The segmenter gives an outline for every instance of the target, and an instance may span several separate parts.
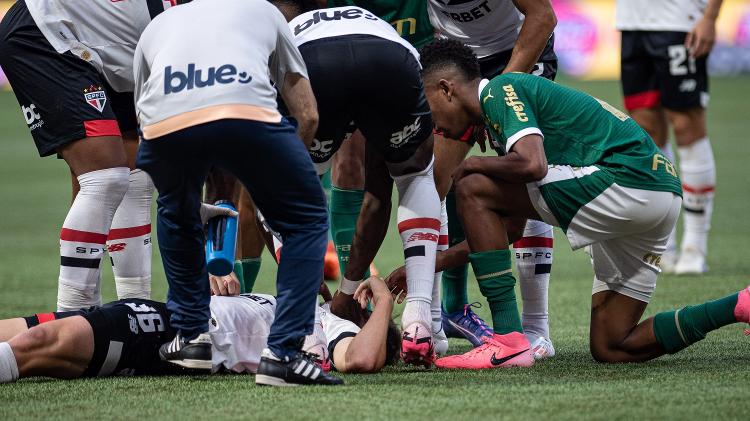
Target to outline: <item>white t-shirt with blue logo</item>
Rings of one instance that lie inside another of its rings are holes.
[[[154,19],[144,31],[136,48],[134,63],[136,109],[141,128],[184,113],[219,105],[249,105],[276,112],[277,107],[275,86],[281,88],[286,73],[295,73],[307,77],[306,68],[283,16],[275,7],[265,0],[195,0],[189,3],[171,8]]]

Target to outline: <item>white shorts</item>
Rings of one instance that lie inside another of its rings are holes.
[[[678,218],[682,201],[681,197],[671,192],[644,190],[625,187],[615,184],[610,185],[589,201],[580,206],[568,223],[566,234],[573,250],[585,247],[591,257],[595,275],[592,293],[613,291],[647,303],[655,290],[660,259],[666,247],[666,242]],[[587,184],[586,179],[601,170],[596,167],[553,166],[543,180],[526,184],[532,204],[545,222],[559,227],[558,217],[561,213],[550,207],[544,197],[545,185],[575,178],[581,180],[580,187],[589,190],[602,180]],[[567,182],[565,188],[574,189],[580,184]]]

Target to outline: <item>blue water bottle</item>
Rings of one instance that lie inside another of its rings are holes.
[[[228,275],[232,272],[235,258],[237,231],[238,224],[237,217],[221,216],[212,217],[208,222],[208,233],[206,243],[206,256],[208,272],[213,275],[222,276]],[[232,203],[225,200],[214,203],[217,206],[231,209],[237,211]]]

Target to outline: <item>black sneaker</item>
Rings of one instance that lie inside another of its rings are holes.
[[[205,370],[212,370],[212,341],[210,335],[206,333],[201,334],[190,340],[186,340],[179,332],[171,342],[163,344],[159,349],[159,353],[162,360],[184,367],[192,369]]]
[[[260,363],[256,375],[256,384],[267,386],[287,386],[310,385],[344,385],[343,380],[325,373],[321,367],[315,363],[315,356],[305,352],[301,351],[293,358],[286,361],[279,358],[271,351],[267,348],[262,351]]]

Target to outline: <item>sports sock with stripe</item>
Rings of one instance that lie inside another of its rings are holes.
[[[553,232],[551,226],[543,222],[532,220],[528,220],[523,237],[513,244],[516,265],[522,300],[522,324],[525,335],[534,339],[541,337],[549,338],[548,292],[553,255]]]
[[[474,272],[478,282],[480,291],[487,300],[491,311],[494,331],[499,334],[506,334],[512,332],[524,332],[518,311],[514,287],[516,281],[512,273],[511,264],[511,250],[493,250],[483,252],[470,253],[469,257]]]
[[[683,216],[684,229],[681,249],[694,248],[705,255],[707,251],[707,242],[710,229],[716,176],[715,163],[711,145],[708,138],[703,138],[688,146],[678,147],[680,171],[683,185],[683,208],[685,212]]]
[[[680,310],[663,312],[656,315],[653,322],[654,331],[657,341],[667,353],[675,353],[705,338],[706,334],[721,327],[737,322],[734,312],[738,298],[738,292],[723,298],[698,305],[684,307]]]
[[[149,299],[151,290],[151,260],[152,253],[151,230],[151,205],[154,188],[153,184],[147,173],[139,169],[130,171],[128,189],[113,218],[107,241],[107,249],[112,260],[113,270],[118,299],[134,298]]]
[[[0,342],[0,383],[9,383],[18,380],[19,376],[18,368],[16,359],[12,349],[7,342]]]
[[[441,299],[443,307],[447,313],[452,313],[463,310],[465,305],[468,304],[467,284],[468,274],[468,265],[461,265],[456,267],[448,269],[442,272],[441,283],[442,284]],[[456,206],[455,192],[451,190],[446,197],[445,201],[448,223],[448,234],[449,246],[453,246],[465,240],[465,237],[461,223],[457,213]]]
[[[72,204],[63,225],[60,236],[60,248],[61,262],[58,287],[57,311],[69,311],[100,304],[100,267],[108,235],[114,215],[128,189],[130,170],[126,167],[118,167],[89,172],[78,176],[80,190]]]
[[[439,239],[441,207],[434,182],[432,162],[428,167],[420,172],[394,177],[399,196],[399,204],[397,213],[398,229],[403,243],[408,292],[402,319],[402,326],[406,327],[415,322],[421,322],[426,327],[431,325],[431,306],[435,269],[436,248]]]

